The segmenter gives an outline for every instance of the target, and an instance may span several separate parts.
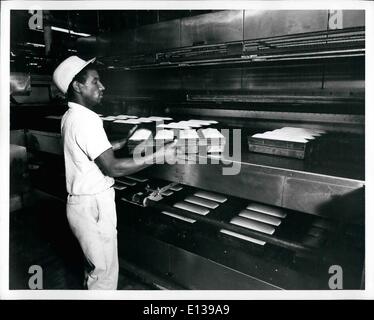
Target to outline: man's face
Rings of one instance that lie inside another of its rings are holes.
[[[84,83],[80,83],[79,88],[80,86],[80,92],[86,106],[94,106],[100,103],[102,99],[105,88],[101,82],[100,83],[100,78],[97,71],[93,69],[88,69],[86,75],[86,80]]]

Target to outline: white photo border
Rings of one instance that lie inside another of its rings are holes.
[[[372,109],[374,87],[373,74],[374,67],[373,63],[374,3],[370,1],[224,1],[185,1],[180,1],[5,1],[1,2],[1,48],[0,127],[0,271],[0,299],[68,299],[139,300],[263,300],[284,299],[288,300],[313,299],[374,299],[374,273],[373,244],[374,216],[371,212],[373,205],[370,200],[373,195],[372,179],[374,175],[374,166],[370,166],[374,151],[373,144],[370,140],[374,113]],[[282,291],[236,290],[152,291],[142,290],[120,291],[110,291],[52,290],[9,290],[9,129],[9,86],[10,64],[9,58],[10,44],[10,11],[14,9],[27,10],[40,8],[54,10],[93,10],[108,9],[115,10],[142,9],[153,10],[182,10],[259,9],[263,10],[308,9],[312,10],[323,9],[361,9],[366,11],[365,23],[366,27],[366,54],[365,99],[366,103],[365,114],[365,123],[366,129],[365,136],[366,149],[365,170],[366,176],[365,185],[365,246],[366,250],[365,259],[365,290],[304,290]]]

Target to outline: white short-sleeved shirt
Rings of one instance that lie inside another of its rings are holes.
[[[69,109],[64,115],[61,122],[61,131],[64,151],[67,192],[72,195],[88,195],[97,194],[106,190],[114,184],[114,179],[108,176],[104,175],[94,161],[97,157],[112,146],[108,139],[103,127],[103,123],[100,117],[96,113],[81,105],[73,102],[68,102]]]

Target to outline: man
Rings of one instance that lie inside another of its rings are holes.
[[[103,123],[99,116],[94,112],[95,106],[101,102],[105,88],[101,82],[98,73],[92,63],[95,59],[85,61],[76,56],[71,56],[62,62],[56,69],[53,75],[53,79],[56,85],[68,98],[69,109],[64,115],[61,122],[61,129],[64,152],[66,176],[66,185],[68,194],[67,205],[67,217],[71,228],[78,240],[89,266],[86,272],[86,284],[88,289],[108,289],[115,290],[117,286],[119,268],[118,264],[115,195],[113,187],[114,181],[113,177],[131,174],[143,169],[165,157],[172,160],[175,155],[175,142],[160,149],[155,153],[144,157],[142,161],[132,159],[116,158],[113,151],[122,147],[126,141],[120,141],[112,145],[109,141],[103,128]]]

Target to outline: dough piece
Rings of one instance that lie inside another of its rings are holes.
[[[175,191],[179,191],[183,189],[183,187],[179,184],[176,185],[171,187],[168,189]]]
[[[117,115],[116,118],[119,119],[135,119],[139,117],[132,115],[131,115]]]
[[[278,130],[263,132],[265,133],[260,133],[252,135],[253,138],[257,138],[273,140],[287,141],[292,142],[306,143],[309,141],[308,140],[302,137],[296,136],[293,134],[288,132],[284,132],[279,129],[276,129]]]
[[[164,190],[166,191],[161,192],[161,195],[165,196],[169,196],[173,194],[174,194],[174,192],[169,190]]]
[[[201,120],[195,119],[191,119],[186,122],[190,123],[197,124],[204,126],[207,126],[213,124],[217,124],[218,122],[214,120]]]
[[[136,119],[129,119],[125,120],[117,120],[117,122],[119,122],[127,124],[140,124],[141,122]]]
[[[131,122],[135,122],[137,121],[133,121],[132,119],[125,120],[127,119],[116,119],[118,120],[114,120],[113,123],[117,123],[128,124],[134,124],[132,123],[129,123],[129,121]],[[140,124],[140,122],[137,122],[138,123],[134,123],[135,124]]]
[[[116,118],[118,120],[126,120],[130,118],[126,115],[117,115]]]
[[[115,179],[116,182],[128,186],[134,186],[138,183],[131,181],[126,180],[119,178]]]
[[[180,143],[178,144],[183,144],[181,145],[196,143],[196,142],[199,138],[199,136],[196,131],[197,130],[190,129],[188,130],[181,130],[178,135],[180,140],[179,139]]]
[[[216,140],[222,139],[222,141],[225,137],[222,135],[223,134],[216,129],[212,128],[202,129],[201,131],[205,139],[218,139]]]
[[[172,118],[168,117],[152,116],[148,117],[148,119],[155,121],[160,121],[164,120],[167,121],[173,120]]]
[[[152,136],[152,132],[150,130],[146,129],[138,129],[130,138],[129,140],[132,141],[142,141],[147,140]]]
[[[236,225],[249,229],[255,230],[264,233],[268,234],[272,234],[275,232],[275,228],[269,225],[253,220],[241,217],[233,217],[235,218],[231,219],[230,223]]]
[[[142,122],[140,123],[150,123],[154,121],[154,120],[144,117],[141,117],[135,120]]]
[[[104,121],[112,121],[116,120],[116,117],[112,116],[108,116],[106,117],[102,117],[100,118]]]
[[[157,140],[173,140],[174,138],[174,134],[173,130],[168,130],[164,129],[162,130],[158,130],[154,139]]]
[[[175,129],[191,129],[191,127],[187,124],[181,124],[176,122],[172,122],[168,124],[161,124],[157,125],[158,128]]]
[[[187,222],[192,223],[196,222],[196,220],[186,217],[181,216],[176,214],[165,211],[160,212],[162,213],[169,216],[182,220]]]
[[[225,197],[214,193],[203,191],[199,191],[194,194],[194,195],[202,198],[214,201],[221,203],[223,203],[228,199]]]
[[[326,133],[326,131],[321,129],[312,129],[306,128],[288,127],[284,127],[283,130],[287,130],[289,132],[297,132],[310,134],[314,135],[319,136]]]
[[[242,210],[239,214],[239,216],[250,219],[258,221],[276,226],[278,226],[281,224],[282,220],[276,217],[272,216],[262,213],[254,211],[244,210]]]
[[[202,215],[205,215],[209,213],[210,211],[207,209],[203,207],[197,205],[182,201],[175,204],[173,206],[177,208],[195,213]]]
[[[278,208],[270,206],[257,203],[250,203],[246,208],[246,209],[264,213],[267,214],[277,217],[281,218],[285,218],[287,216],[287,212],[286,214],[285,211],[280,208]]]
[[[211,200],[206,199],[194,196],[188,196],[188,197],[184,199],[184,201],[205,207],[212,209],[214,209],[218,207],[219,205],[220,204]]]
[[[266,139],[275,140],[283,141],[294,142],[302,143],[306,143],[309,141],[306,139],[297,137],[293,137],[286,135],[278,135],[275,133],[276,134],[267,137]]]
[[[191,128],[200,128],[201,126],[201,125],[195,122],[183,121],[178,122],[178,124],[182,126],[187,126]]]

